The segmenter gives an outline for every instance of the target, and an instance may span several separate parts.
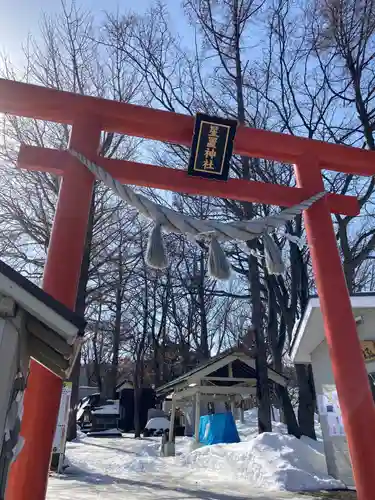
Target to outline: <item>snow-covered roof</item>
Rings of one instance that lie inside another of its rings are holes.
[[[95,415],[119,415],[119,401],[117,400],[112,403],[114,404],[105,404],[101,406],[94,409],[91,413]]]
[[[222,377],[228,378],[228,384],[230,381],[229,370],[225,371],[225,367],[228,367],[231,363],[233,366],[233,373],[232,377],[239,377],[250,380],[256,380],[257,376],[255,363],[255,359],[238,348],[233,348],[199,365],[192,370],[170,382],[162,386],[157,389],[157,394],[165,394],[171,392],[175,387],[188,382],[194,382],[198,379],[216,374]],[[287,377],[268,367],[268,378],[277,384],[286,385]]]
[[[0,293],[7,297],[11,297],[18,305],[34,317],[60,335],[69,343],[73,343],[77,333],[83,332],[85,325],[84,319],[69,309],[50,295],[9,266],[0,260]]]
[[[134,385],[133,384],[130,380],[124,380],[116,386],[116,391],[121,391],[125,389],[133,389]]]
[[[149,420],[146,425],[146,429],[165,430],[169,429],[170,424],[169,420],[165,417],[154,417]]]

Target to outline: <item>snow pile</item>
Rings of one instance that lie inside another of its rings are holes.
[[[323,448],[323,444],[304,437],[299,440],[293,436],[287,435],[285,425],[279,422],[273,422],[274,432],[258,435],[256,410],[247,412],[245,424],[237,423],[242,442],[237,444],[225,444],[203,447],[190,453],[183,454],[180,458],[183,465],[195,470],[215,471],[229,480],[246,480],[252,487],[271,490],[306,491],[323,490],[345,488],[343,483],[328,476]]]
[[[325,457],[310,442],[308,438],[300,440],[292,436],[274,433],[264,433],[249,441],[236,444],[208,446],[197,450],[181,458],[184,464],[194,468],[219,472],[229,480],[244,479],[253,487],[271,490],[306,491],[328,489],[345,488],[342,483],[328,476],[325,470]]]

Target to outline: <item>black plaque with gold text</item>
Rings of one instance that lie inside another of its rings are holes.
[[[201,113],[197,113],[196,117],[190,158],[189,162],[188,173],[190,175],[220,180],[228,180],[230,161],[232,155],[234,139],[237,127],[237,121],[216,117],[212,117]]]

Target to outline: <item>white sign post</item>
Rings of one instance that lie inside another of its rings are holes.
[[[63,466],[65,453],[67,431],[68,425],[70,405],[71,394],[72,390],[72,382],[64,382],[62,392],[60,404],[57,424],[53,444],[53,454],[59,454],[59,458],[58,463],[57,472],[61,474]]]

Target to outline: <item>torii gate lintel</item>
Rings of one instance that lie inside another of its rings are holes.
[[[191,141],[194,119],[188,116],[14,82],[0,79],[0,112],[58,122],[72,124],[71,147],[104,167],[115,177],[125,182],[185,192],[289,206],[323,190],[322,169],[368,176],[375,175],[375,153],[358,149],[243,127],[238,128],[234,149],[234,153],[295,164],[297,188],[232,179],[225,183],[200,179],[189,179],[182,171],[101,158],[97,156],[101,130],[110,131],[189,146]],[[353,197],[330,194],[317,202],[303,214],[318,292],[324,319],[324,325],[348,441],[359,500],[372,500],[375,469],[375,456],[371,437],[375,435],[375,417],[374,406],[338,250],[330,213],[358,214],[358,203]],[[69,307],[74,309],[81,264],[85,245],[86,231],[94,179],[69,153],[22,146],[18,164],[23,168],[48,171],[63,175],[43,280],[43,286],[49,293]],[[5,500],[28,500],[32,490],[34,500],[44,500],[52,441],[56,423],[61,386],[61,382],[34,362],[31,368],[25,399],[25,409],[21,432],[25,439],[25,445],[11,471]],[[353,403],[353,394],[358,395]]]
[[[241,179],[230,179],[225,182],[208,180],[204,178],[188,177],[184,170],[146,164],[133,161],[112,159],[105,158],[97,155],[91,155],[90,160],[101,166],[113,177],[124,184],[134,185],[178,192],[193,195],[204,195],[272,205],[283,207],[290,207],[300,203],[316,193],[309,187],[293,187]],[[57,175],[64,175],[66,167],[71,161],[71,156],[67,151],[44,148],[22,144],[18,156],[18,167],[29,170],[48,172]],[[359,203],[355,196],[327,193],[328,206],[331,213],[354,216],[359,214]],[[319,172],[321,167],[317,167]]]

